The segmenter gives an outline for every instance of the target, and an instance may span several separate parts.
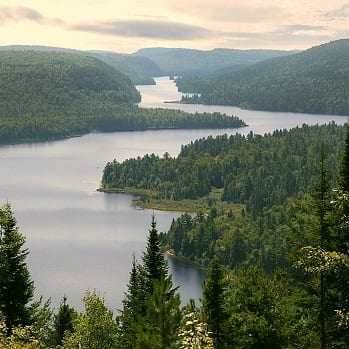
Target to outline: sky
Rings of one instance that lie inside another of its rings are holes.
[[[126,53],[132,53],[144,47],[176,47],[209,50],[216,48],[255,49],[280,49],[284,50],[305,49],[334,40],[349,37],[349,0],[239,0],[56,0],[0,0],[0,46],[9,45],[41,45],[86,50],[103,50]]]

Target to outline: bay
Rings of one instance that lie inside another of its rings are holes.
[[[138,86],[142,96],[141,106],[181,109],[192,112],[219,111],[242,118],[250,125],[242,129],[220,130],[172,130],[114,133],[94,133],[81,137],[53,142],[0,146],[0,203],[9,202],[12,206],[20,229],[28,239],[26,245],[30,252],[27,258],[29,268],[36,287],[36,296],[44,295],[44,299],[51,297],[53,306],[57,307],[63,295],[67,295],[69,304],[81,310],[81,298],[87,289],[96,289],[105,298],[107,305],[115,310],[119,308],[127,285],[133,252],[139,260],[144,249],[152,214],[156,217],[159,231],[167,231],[173,218],[179,217],[180,212],[164,212],[138,209],[132,206],[133,195],[123,194],[104,194],[97,191],[105,164],[115,158],[119,161],[149,153],[161,155],[167,152],[174,156],[179,153],[181,145],[196,139],[211,135],[243,133],[247,134],[251,131],[261,134],[275,130],[300,126],[304,123],[311,125],[334,121],[339,124],[345,124],[347,117],[285,113],[274,113],[242,110],[234,107],[191,105],[163,102],[181,99],[172,81],[164,77],[156,79],[157,86]],[[201,292],[201,283],[204,277],[201,271],[193,267],[171,259],[169,263],[175,284],[180,286],[181,300],[184,304],[191,298],[199,299]]]

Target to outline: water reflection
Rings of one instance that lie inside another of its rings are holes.
[[[190,299],[194,299],[198,305],[202,294],[201,286],[205,278],[205,274],[202,270],[182,261],[167,255],[166,254],[166,259],[173,276],[173,282],[175,286],[180,286],[181,301],[183,305],[188,304]]]

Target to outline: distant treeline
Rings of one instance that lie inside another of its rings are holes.
[[[179,90],[185,92],[200,93],[201,97],[198,102],[206,104],[232,105],[247,109],[292,112],[349,115],[349,92],[347,84],[349,77],[349,40],[339,40],[312,48],[303,52],[283,57],[270,59],[239,70],[225,71],[223,75],[218,73],[214,76],[197,78],[184,77],[177,80]],[[185,98],[185,102],[190,102],[191,98]],[[197,103],[198,99],[192,102]]]
[[[339,155],[342,150],[343,128],[332,123],[328,125],[316,126],[305,126],[289,130],[278,130],[264,136],[251,134],[245,136],[241,135],[210,137],[194,141],[190,144],[182,147],[179,157],[175,158],[165,155],[161,158],[153,154],[126,160],[122,163],[115,161],[110,162],[105,166],[102,182],[103,189],[109,190],[115,188],[123,189],[132,188],[150,190],[155,198],[176,200],[187,199],[195,199],[208,195],[213,188],[222,188],[222,200],[246,205],[247,211],[257,216],[264,208],[283,203],[288,197],[298,197],[309,191],[309,186],[316,173],[313,162],[324,143],[325,150],[329,153],[329,163],[331,168],[335,168],[338,164]]]

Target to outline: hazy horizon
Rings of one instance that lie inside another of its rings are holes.
[[[312,0],[305,3],[299,0],[289,1],[254,0],[246,2],[239,0],[218,0],[213,3],[209,0],[193,0],[189,2],[180,0],[154,0],[150,2],[142,0],[77,0],[73,2],[66,0],[32,0],[29,6],[20,0],[6,1],[0,0],[0,23],[2,32],[0,46],[13,45],[36,45],[84,50],[101,50],[124,53],[132,53],[142,48],[157,47],[180,48],[189,48],[201,50],[210,50],[216,48],[247,49],[303,50],[327,42],[348,37],[349,2],[336,0],[329,2]]]

